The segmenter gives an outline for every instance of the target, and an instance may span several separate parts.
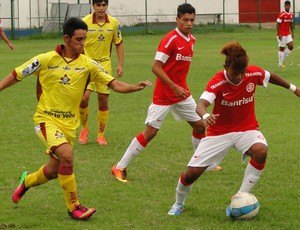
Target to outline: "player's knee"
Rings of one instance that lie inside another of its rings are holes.
[[[252,159],[256,162],[262,164],[266,162],[268,147],[266,145],[262,144],[256,144],[256,147],[255,145],[253,149],[252,152],[253,150]]]

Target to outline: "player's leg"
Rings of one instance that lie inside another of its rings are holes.
[[[280,40],[277,35],[278,47],[279,47],[278,50],[278,66],[279,68],[283,68],[285,67],[284,62],[284,56],[285,58],[284,50],[286,45],[284,37],[280,37],[282,38]]]
[[[292,51],[294,47],[293,42],[293,40],[290,34],[287,38],[287,44],[284,51],[284,58],[286,58]]]
[[[79,110],[80,112],[80,119],[82,127],[81,132],[80,130],[79,140],[78,140],[80,144],[86,144],[88,141],[88,136],[89,132],[88,125],[89,105],[88,107],[89,103],[90,95],[92,91],[89,89],[87,89],[84,94],[81,101]]]
[[[262,133],[258,131],[255,130],[251,131],[246,131],[244,136],[238,140],[240,141],[236,144],[238,150],[244,153],[243,158],[244,160],[246,156],[250,156],[251,158],[245,170],[243,181],[241,186],[239,190],[241,192],[250,192],[259,179],[264,169],[266,161],[268,148],[267,143]]]
[[[166,106],[156,105],[152,103],[149,107],[147,117],[145,122],[146,126],[144,130],[137,135],[131,142],[124,154],[121,160],[115,165],[113,167],[111,171],[114,176],[120,181],[124,182],[128,182],[128,179],[126,177],[126,169],[129,164],[135,157],[139,155],[140,152],[144,150],[148,143],[156,136],[158,131],[162,125],[164,120],[170,109],[170,106]]]
[[[75,219],[83,220],[89,218],[96,210],[93,208],[87,208],[81,205],[78,199],[77,194],[77,187],[74,173],[73,168],[73,151],[71,145],[68,143],[64,143],[56,148],[54,152],[58,158],[60,163],[58,169],[58,180],[61,187],[63,191],[64,195],[65,202],[70,216]]]
[[[180,177],[176,188],[176,192],[175,196],[176,198],[175,202],[167,214],[171,215],[180,215],[184,208],[184,203],[186,199],[192,188],[193,184],[203,173],[206,170],[210,167],[216,167],[223,159],[226,155],[228,151],[232,146],[231,138],[230,135],[222,135],[214,137],[207,137],[203,139],[196,150],[189,163],[187,171],[183,173]]]
[[[108,124],[109,118],[109,108],[108,104],[109,98],[109,94],[99,93],[98,94],[98,117],[97,115],[98,122],[98,126],[97,141],[99,145],[106,145],[108,144],[106,139],[105,136],[105,130]]]

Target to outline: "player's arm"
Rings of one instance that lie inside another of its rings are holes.
[[[189,92],[185,89],[179,86],[172,81],[162,67],[163,67],[164,63],[158,60],[155,60],[152,66],[152,72],[166,84],[172,89],[176,97],[182,98],[186,98],[189,96]]]
[[[292,38],[294,38],[294,25],[293,20],[290,24],[290,27]]]
[[[276,22],[276,25],[277,35],[279,39],[280,41],[282,37],[280,34],[280,23]]]
[[[116,52],[118,60],[117,71],[116,73],[118,77],[121,77],[123,75],[123,71],[124,55],[123,42],[122,42],[118,44],[116,44]]]
[[[7,37],[5,33],[1,27],[0,28],[0,35],[1,37],[6,43],[11,50],[14,50],[14,47],[10,41]]]
[[[129,84],[125,82],[119,81],[115,79],[108,84],[108,85],[113,91],[121,93],[129,93],[142,90],[143,89],[147,86],[151,86],[152,84],[151,82],[147,80],[148,81],[141,81],[136,84]]]
[[[219,116],[219,114],[210,114],[207,109],[214,101],[216,97],[215,94],[207,91],[204,91],[201,96],[196,108],[196,113],[197,111],[198,115],[202,117],[203,122],[206,127],[210,125],[214,125],[216,121]]]
[[[14,74],[12,73],[14,72],[12,72],[3,79],[0,82],[0,91],[4,90],[4,89],[9,87],[13,85],[18,82],[20,81],[18,80],[17,80]]]
[[[299,97],[300,97],[300,88],[290,83],[286,80],[278,75],[274,73],[270,73],[270,77],[269,82],[275,85],[277,85],[287,89],[289,89],[293,92]]]

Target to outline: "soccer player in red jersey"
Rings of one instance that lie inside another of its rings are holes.
[[[97,209],[84,207],[79,201],[77,194],[77,184],[75,178],[73,167],[73,146],[76,136],[77,129],[80,124],[79,120],[79,105],[83,94],[88,82],[95,82],[106,85],[116,92],[123,93],[128,93],[141,90],[152,84],[148,81],[142,81],[133,85],[122,82],[107,74],[100,64],[86,56],[82,54],[87,34],[88,27],[80,18],[70,18],[63,24],[63,29],[64,45],[58,45],[56,49],[52,51],[38,55],[13,70],[14,71],[0,81],[0,91],[17,83],[32,75],[36,75],[39,85],[38,105],[34,116],[35,130],[37,135],[47,148],[46,152],[49,156],[49,161],[35,172],[31,173],[23,172],[19,185],[12,194],[12,199],[14,203],[18,203],[30,188],[44,184],[53,179],[57,179],[63,191],[66,206],[69,214],[72,218],[80,220],[88,219]]]
[[[286,57],[290,54],[293,49],[293,36],[294,38],[293,29],[293,15],[290,11],[291,4],[290,1],[285,1],[284,6],[285,10],[280,13],[278,17],[276,22],[278,46],[279,46],[278,57],[279,62],[278,63],[279,68],[285,68],[284,61]]]
[[[204,137],[205,128],[200,117],[196,112],[196,104],[191,94],[188,86],[186,80],[191,62],[193,57],[194,44],[196,39],[191,33],[195,18],[195,10],[193,6],[189,4],[178,5],[176,23],[177,21],[177,28],[171,31],[163,37],[159,45],[155,56],[155,60],[152,67],[152,71],[157,77],[154,91],[152,104],[149,106],[148,113],[145,123],[146,125],[145,129],[134,138],[121,159],[117,164],[112,167],[112,173],[120,182],[128,182],[126,169],[132,159],[136,157],[156,135],[163,123],[165,118],[170,111],[176,119],[185,119],[193,129],[192,138],[194,149],[196,149],[202,137]]]
[[[208,83],[206,89],[201,96],[197,108],[197,112],[202,118],[204,123],[207,128],[207,136],[203,138],[191,159],[186,170],[179,178],[176,190],[176,201],[168,213],[170,215],[178,215],[182,213],[184,206],[185,199],[190,192],[194,183],[204,172],[207,168],[219,164],[227,154],[230,149],[234,147],[241,153],[243,161],[248,156],[251,158],[246,168],[243,181],[239,191],[249,193],[260,177],[265,166],[268,148],[267,141],[259,129],[254,110],[254,98],[256,87],[261,86],[268,87],[268,82],[291,90],[296,96],[300,97],[300,88],[288,82],[276,74],[267,71],[257,66],[248,66],[248,57],[246,52],[240,44],[235,41],[224,46],[220,52],[225,55],[224,70],[217,73]],[[207,108],[214,103],[212,114],[208,113]]]
[[[7,37],[4,31],[3,32],[1,20],[0,18],[0,36],[6,43],[8,47],[12,50],[14,50],[14,46],[13,45]]]

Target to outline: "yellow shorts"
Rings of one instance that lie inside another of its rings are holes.
[[[102,94],[110,94],[110,90],[108,86],[107,85],[103,85],[96,82],[91,82],[87,87],[87,89],[91,91],[95,91]],[[103,62],[98,61],[98,62],[105,70],[105,71],[111,75],[111,62],[108,60]]]
[[[72,147],[73,146],[76,136],[76,129],[72,130],[68,129],[64,129],[64,128],[51,121],[46,121],[48,122],[37,124],[35,128],[36,133],[47,149],[45,154],[51,155],[57,158],[54,154],[55,149],[59,146],[65,143],[69,143]]]

